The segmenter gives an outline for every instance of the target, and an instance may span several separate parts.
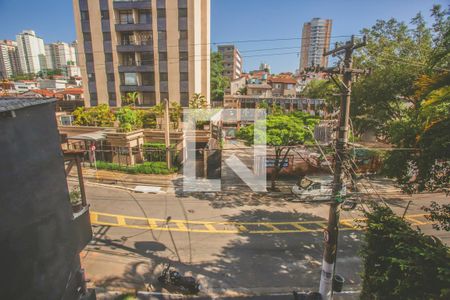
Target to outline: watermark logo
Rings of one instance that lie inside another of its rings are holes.
[[[227,155],[227,159],[221,159],[221,155],[215,158],[219,164],[226,164],[253,192],[266,192],[266,110],[262,109],[183,109],[183,128],[184,132],[183,147],[184,151],[183,156],[183,191],[188,192],[218,192],[222,190],[223,184],[222,178],[214,179],[207,178],[208,176],[198,177],[199,166],[209,165],[206,157],[210,151],[216,151],[223,152],[222,145],[226,134],[226,130],[234,127],[247,125],[252,126],[253,142],[252,141],[253,162],[251,166],[245,163],[236,155],[239,151],[235,151],[236,154]],[[208,144],[205,149],[198,149],[197,145],[199,142]],[[205,134],[205,130],[197,130],[206,128],[210,131]],[[203,160],[200,158],[202,153],[203,155]],[[206,175],[208,172],[202,172]]]

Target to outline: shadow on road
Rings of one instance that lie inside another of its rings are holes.
[[[105,239],[98,241],[105,245],[131,252],[143,259],[129,264],[122,276],[110,277],[96,283],[98,287],[115,288],[131,288],[144,291],[146,284],[151,284],[153,291],[164,291],[164,287],[160,286],[156,279],[165,263],[169,263],[182,273],[191,274],[201,282],[204,294],[214,291],[230,289],[250,289],[263,292],[271,289],[284,290],[289,293],[293,288],[311,290],[318,288],[322,255],[322,232],[314,232],[265,234],[252,234],[244,231],[232,237],[219,253],[214,253],[214,259],[198,264],[188,264],[167,258],[159,253],[165,249],[165,245],[152,241],[140,241],[135,243],[133,247],[126,246],[119,242]],[[345,288],[354,287],[359,284],[360,261],[357,255],[361,233],[352,231],[341,231],[339,240],[338,263],[336,270],[345,277],[348,284]],[[323,220],[311,214],[288,212],[272,212],[259,209],[242,211],[239,215],[229,216],[228,220],[233,222],[276,221],[291,222]]]

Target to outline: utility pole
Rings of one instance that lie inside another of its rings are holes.
[[[353,74],[366,73],[362,70],[352,69],[352,58],[354,50],[366,45],[366,38],[360,43],[355,43],[354,36],[352,36],[350,41],[339,47],[336,45],[335,49],[324,53],[324,56],[344,54],[343,66],[335,67],[322,70],[330,75],[331,79],[337,84],[341,91],[342,95],[340,105],[340,113],[338,127],[338,132],[336,138],[335,166],[334,173],[332,195],[327,228],[324,233],[324,250],[321,275],[319,291],[323,300],[333,299],[333,282],[335,270],[337,248],[338,240],[339,206],[343,201],[341,193],[343,185],[344,169],[344,163],[347,158],[347,149],[349,125],[349,118],[352,78]],[[332,75],[343,75],[342,82],[338,77]]]
[[[166,155],[166,159],[167,167],[169,170],[172,166],[171,165],[171,151],[170,146],[171,148],[170,141],[170,120],[169,107],[169,103],[168,99],[164,99],[165,108],[164,112],[165,126],[165,137]]]

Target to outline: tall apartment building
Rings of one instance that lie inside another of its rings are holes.
[[[47,65],[45,52],[45,48],[43,39],[37,37],[33,30],[26,30],[16,36],[20,63],[23,73],[36,73],[42,70],[47,69]]]
[[[324,51],[329,49],[332,25],[332,20],[328,19],[313,18],[310,22],[304,23],[303,28],[302,34],[302,38],[300,62],[299,70],[303,71],[305,68],[318,65],[325,68],[328,64],[328,58],[323,56]]]
[[[144,106],[152,106],[167,99],[171,102],[177,102],[186,108],[193,93],[202,93],[209,101],[210,95],[210,0],[73,0],[78,44],[79,62],[83,79],[85,83],[84,96],[86,106],[93,106],[105,103],[111,106],[121,106],[121,100],[127,93],[138,92],[139,98],[137,105]]]
[[[20,74],[21,72],[20,64],[17,46],[17,42],[10,40],[0,40],[0,79],[5,78],[11,77],[11,76]]]
[[[231,81],[235,79],[239,78],[242,73],[243,69],[242,57],[240,53],[237,48],[233,45],[218,45],[218,52],[222,54],[223,58],[224,67],[224,71],[223,75],[229,77]]]
[[[76,65],[77,61],[75,48],[70,44],[62,42],[55,42],[57,43],[46,44],[45,47],[47,63],[47,69],[58,69],[62,70],[68,65]]]

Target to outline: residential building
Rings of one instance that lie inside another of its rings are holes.
[[[328,64],[328,58],[323,56],[323,53],[329,49],[332,26],[332,20],[328,19],[313,18],[310,22],[304,23],[303,27],[299,70],[301,72],[308,67],[315,66],[326,67]]]
[[[39,71],[47,69],[47,65],[44,42],[41,38],[37,37],[35,32],[32,30],[26,30],[16,36],[20,65],[23,73],[27,74],[32,73],[34,74],[39,72]]]
[[[0,138],[0,154],[2,161],[0,171],[1,208],[0,213],[0,235],[2,266],[9,274],[2,277],[1,299],[95,299],[95,293],[90,298],[87,294],[85,277],[80,260],[80,253],[92,238],[92,232],[84,186],[81,179],[77,183],[80,188],[81,199],[75,208],[71,202],[66,177],[75,162],[78,173],[82,177],[81,162],[83,152],[62,153],[55,115],[55,99],[25,99],[17,98],[0,100],[0,127],[2,131]],[[68,162],[66,170],[64,161]]]
[[[84,83],[84,97],[86,106],[94,106],[104,103],[114,106],[121,106],[121,99],[131,92],[138,92],[138,106],[152,106],[167,99],[171,102],[177,102],[186,108],[193,93],[200,93],[210,100],[210,21],[210,0],[161,0],[123,1],[101,0],[97,1],[73,0],[78,46],[79,63]]]
[[[229,78],[231,81],[240,77],[243,71],[243,66],[242,57],[239,51],[236,46],[232,45],[218,45],[218,52],[222,54],[223,58],[224,70],[223,75]]]
[[[62,42],[55,42],[57,43],[46,44],[45,46],[47,62],[47,68],[55,70],[61,70],[65,71],[66,65],[72,65],[76,66],[77,59],[76,58],[76,52],[73,46],[70,44]]]
[[[283,77],[270,77],[267,82],[271,85],[272,89],[272,95],[275,97],[292,97],[292,98],[296,97],[296,89],[297,81],[295,78],[286,76],[281,76]]]
[[[38,79],[38,85],[40,89],[49,89],[56,90],[65,89],[67,84],[67,80],[61,79]]]
[[[17,75],[21,73],[20,64],[17,46],[17,42],[10,40],[0,40],[0,79],[4,78],[8,78],[14,75]]]
[[[230,94],[233,95],[241,93],[246,86],[246,77],[242,77],[235,79],[230,82]]]

